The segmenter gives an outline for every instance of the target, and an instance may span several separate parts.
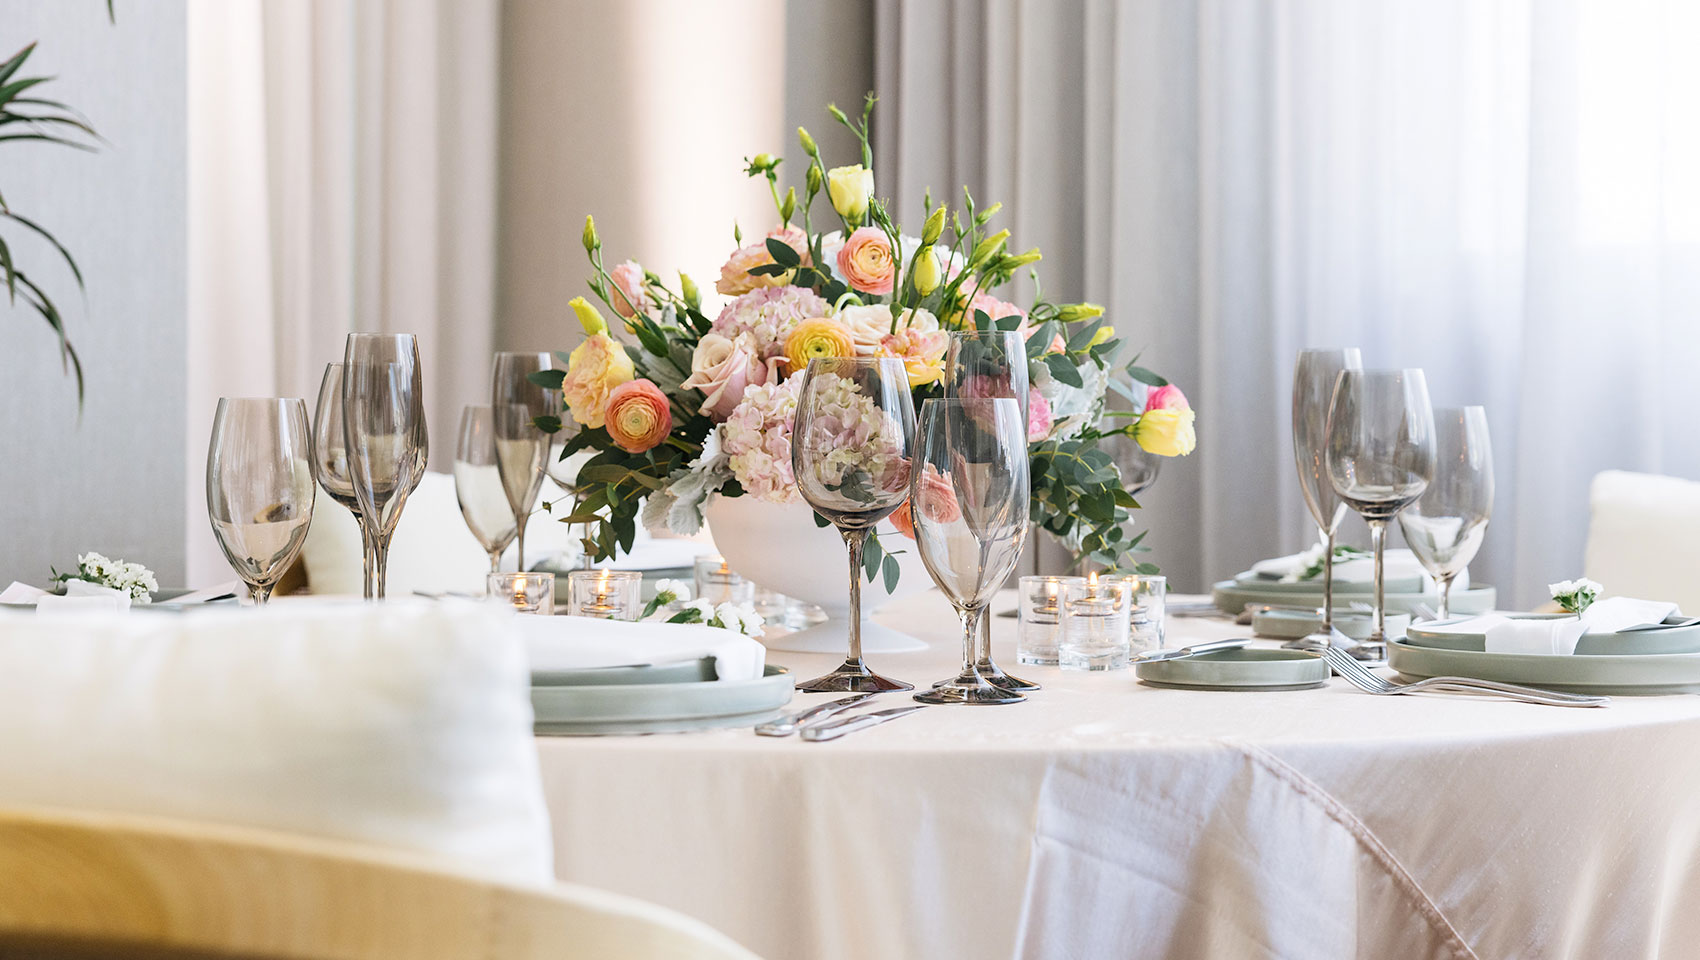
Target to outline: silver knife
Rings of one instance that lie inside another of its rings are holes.
[[[803,740],[813,742],[827,741],[898,718],[922,709],[925,705],[918,704],[873,712],[811,724],[802,728],[800,735]]]
[[[820,704],[808,709],[785,715],[758,725],[754,728],[757,735],[780,737],[788,736],[795,732],[801,724],[811,720],[825,718],[863,702],[876,695],[875,693],[860,693]]]
[[[1233,639],[1200,643],[1177,649],[1145,651],[1133,657],[1135,662],[1153,662],[1180,659],[1207,653],[1244,648],[1252,642],[1247,639]]]

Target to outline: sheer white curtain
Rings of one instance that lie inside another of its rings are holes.
[[[1119,330],[1186,389],[1201,415],[1201,446],[1190,462],[1172,462],[1144,501],[1156,559],[1183,586],[1197,588],[1313,536],[1291,467],[1288,401],[1292,355],[1306,345],[1360,345],[1368,365],[1425,367],[1436,404],[1484,403],[1492,419],[1500,499],[1475,573],[1526,604],[1549,580],[1579,573],[1590,476],[1610,466],[1700,477],[1700,454],[1690,422],[1700,391],[1700,132],[1691,107],[1700,96],[1700,8],[1680,0],[1317,0],[1262,3],[1107,0],[881,1],[877,18],[881,191],[915,211],[922,191],[967,181],[981,198],[1009,202],[1016,244],[1042,246],[1049,291],[1104,302]]]
[[[312,407],[325,362],[341,359],[344,334],[355,330],[417,333],[425,369],[433,464],[451,457],[458,405],[487,394],[494,294],[499,23],[498,0],[190,0],[190,145],[189,580],[195,582],[229,575],[204,522],[204,446],[219,395],[300,395]]]

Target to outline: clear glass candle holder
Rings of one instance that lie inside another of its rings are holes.
[[[1059,649],[1062,638],[1062,609],[1064,586],[1071,583],[1085,583],[1084,578],[1057,576],[1024,576],[1019,579],[1019,616],[1017,632],[1017,659],[1020,663],[1051,666],[1059,664]]]
[[[1164,648],[1165,642],[1166,577],[1158,575],[1137,575],[1123,578],[1130,590],[1130,635],[1133,654]]]
[[[635,620],[642,611],[641,599],[642,574],[635,571],[602,570],[571,571],[568,575],[567,615],[606,619]]]
[[[1071,670],[1103,671],[1122,669],[1129,665],[1131,653],[1131,587],[1125,579],[1092,578],[1064,585],[1062,604],[1062,638],[1059,648],[1059,667]]]
[[[718,605],[722,603],[731,603],[742,606],[752,606],[755,598],[755,584],[730,569],[723,557],[715,556],[706,556],[696,559],[694,566],[694,584],[697,597]]]
[[[555,575],[547,572],[523,572],[519,573],[490,573],[487,578],[487,595],[507,602],[519,613],[550,615],[554,614]]]

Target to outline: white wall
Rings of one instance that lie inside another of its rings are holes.
[[[186,440],[184,417],[185,339],[185,17],[183,0],[118,1],[114,25],[99,0],[0,0],[0,56],[39,39],[25,73],[57,76],[40,94],[78,107],[110,143],[94,154],[38,143],[0,142],[0,191],[12,209],[46,224],[72,250],[88,281],[87,299],[43,245],[24,241],[14,228],[0,226],[26,270],[50,281],[87,375],[87,404],[79,423],[74,384],[60,373],[54,336],[34,312],[0,303],[0,580],[44,581],[50,564],[66,570],[78,553],[93,550],[149,565],[164,584],[182,582]]]

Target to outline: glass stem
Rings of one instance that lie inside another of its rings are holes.
[[[264,605],[268,603],[275,588],[275,583],[261,585],[257,584],[250,584],[253,599],[256,606]]]
[[[516,572],[524,573],[526,569],[524,561],[526,514],[520,514],[516,516],[517,530],[517,546],[516,557],[517,563]]]
[[[964,632],[964,660],[963,671],[965,675],[974,671],[979,654],[979,643],[984,607],[961,608],[960,614]]]
[[[1449,575],[1442,578],[1440,583],[1439,600],[1437,615],[1439,620],[1445,620],[1450,618],[1450,593],[1454,580],[1455,575]]]
[[[849,660],[859,664],[862,660],[861,638],[860,634],[861,580],[864,544],[867,530],[863,529],[842,529],[841,534],[846,544],[849,558],[849,621],[848,628]]]
[[[376,546],[370,528],[359,516],[362,538],[363,562],[363,595],[365,599],[370,600],[374,599],[375,583],[375,562]]]
[[[375,599],[384,600],[386,596],[387,556],[389,545],[389,536],[378,536],[375,552]]]
[[[1333,632],[1332,615],[1332,569],[1336,538],[1335,528],[1321,529],[1325,542],[1325,552],[1323,560],[1323,587],[1322,632],[1331,636]]]
[[[501,551],[494,550],[489,553],[491,564],[491,573],[500,573],[500,565]]]
[[[1385,639],[1384,625],[1385,615],[1384,592],[1384,545],[1386,526],[1386,520],[1369,520],[1368,525],[1370,531],[1374,562],[1373,570],[1374,582],[1373,600],[1374,604],[1374,630],[1371,640],[1382,643]]]
[[[981,606],[979,618],[980,628],[978,632],[979,644],[977,653],[976,662],[989,662],[991,658],[991,618],[985,615],[987,607]]]
[[[579,568],[585,570],[593,569],[592,551],[581,543],[581,558]],[[582,525],[583,534],[582,541],[588,541],[592,538],[593,532],[592,524],[588,523]]]

